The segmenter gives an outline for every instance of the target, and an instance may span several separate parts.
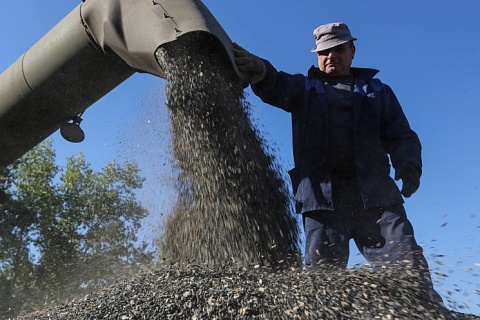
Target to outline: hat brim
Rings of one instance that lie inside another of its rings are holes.
[[[357,40],[357,38],[352,37],[348,39],[331,39],[318,44],[310,51],[312,52],[317,52],[326,50],[343,44],[348,42]]]

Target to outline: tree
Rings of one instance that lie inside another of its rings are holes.
[[[51,140],[47,140],[5,169],[0,178],[0,185],[11,198],[0,206],[0,314],[13,317],[22,310],[30,310],[38,305],[71,299],[96,287],[107,284],[123,275],[135,272],[142,266],[150,263],[154,254],[148,251],[146,243],[139,243],[137,237],[142,219],[148,214],[136,199],[135,190],[141,189],[144,179],[139,176],[137,164],[126,162],[122,166],[113,160],[100,172],[93,171],[82,154],[69,157],[64,168],[57,166]]]

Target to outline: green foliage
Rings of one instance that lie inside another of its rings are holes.
[[[113,160],[100,172],[93,171],[82,154],[76,155],[67,159],[65,167],[61,168],[55,164],[55,154],[51,141],[46,140],[10,166],[0,176],[0,186],[9,194],[10,200],[0,206],[0,314],[7,318],[43,305],[74,298],[95,288],[109,283],[124,275],[135,272],[152,261],[153,253],[149,252],[145,243],[138,243],[137,233],[147,212],[136,199],[135,190],[141,189],[143,182],[136,164],[125,162],[122,166]]]

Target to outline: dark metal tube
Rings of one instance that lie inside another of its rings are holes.
[[[95,44],[90,40],[80,19],[80,6],[78,6],[4,72],[0,76],[0,167],[4,167],[14,161],[58,129],[64,123],[74,116],[79,114],[126,79],[136,71],[119,59],[115,60],[101,52]]]
[[[4,72],[0,76],[0,169],[8,165],[53,133],[70,119],[78,115],[137,71],[149,73],[166,79],[166,75],[156,59],[155,52],[161,46],[181,38],[192,32],[208,33],[217,43],[239,79],[243,78],[233,61],[232,43],[227,34],[200,0],[87,0],[78,6]],[[204,43],[187,43],[193,48],[208,45]]]

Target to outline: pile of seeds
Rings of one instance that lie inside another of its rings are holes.
[[[334,272],[317,269],[286,268],[274,271],[262,266],[238,267],[231,266],[213,269],[192,265],[186,265],[181,267],[171,266],[160,268],[156,271],[117,283],[82,298],[54,308],[19,318],[24,320],[82,319],[239,319],[419,319],[480,319],[475,316],[452,312],[430,300],[412,284],[412,278],[399,275],[392,276],[384,272],[372,272],[362,269]]]
[[[233,261],[245,264],[254,263],[275,264],[289,259],[298,263],[299,259],[291,259],[298,251],[298,224],[292,213],[289,193],[271,155],[266,151],[267,147],[251,122],[248,105],[243,96],[243,87],[230,64],[221,53],[225,50],[205,35],[193,34],[184,36],[183,41],[161,47],[157,53],[157,59],[168,75],[167,90],[167,105],[170,111],[172,126],[173,153],[178,163],[179,171],[177,187],[178,201],[166,224],[161,250],[165,257],[178,261],[192,261],[214,265],[221,265]],[[183,46],[182,43],[203,43],[201,50],[195,50],[190,46]]]

